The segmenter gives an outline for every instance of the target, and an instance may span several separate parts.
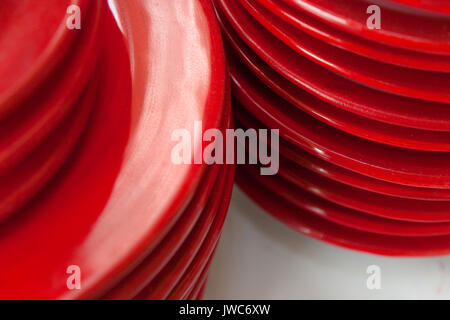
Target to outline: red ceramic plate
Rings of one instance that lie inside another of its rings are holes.
[[[196,259],[191,264],[181,280],[177,284],[176,286],[168,296],[167,299],[170,300],[186,300],[186,296],[190,294],[195,288],[196,284],[201,278],[203,273],[208,271],[210,265],[215,254],[220,236],[220,234],[212,251],[204,249],[204,254],[201,256],[197,255]],[[203,252],[199,252],[200,255]],[[209,255],[206,261],[205,259]]]
[[[387,195],[396,197],[430,201],[435,200],[450,200],[450,189],[440,189],[413,187],[388,182],[363,175],[333,164],[301,149],[281,138],[280,141],[279,151],[281,155],[299,165],[316,173],[336,181],[361,189]],[[262,124],[253,117],[248,115],[246,111],[241,110],[235,114],[239,121],[248,128],[265,128]]]
[[[323,122],[341,130],[366,139],[385,144],[406,148],[429,151],[450,151],[450,132],[439,132],[396,126],[377,121],[351,113],[335,107],[298,88],[275,72],[257,57],[253,56],[252,65],[259,78],[279,95],[292,104],[289,108],[296,107]],[[263,85],[232,52],[229,56],[231,74],[237,90],[242,90],[250,92],[254,95],[260,95],[269,100],[272,95],[269,93],[270,89]],[[287,105],[283,100],[277,99],[278,103],[283,103]]]
[[[243,90],[236,90],[235,95],[243,106],[268,127],[279,129],[282,137],[293,144],[310,152],[323,159],[357,172],[379,179],[391,182],[420,187],[439,188],[450,188],[450,159],[446,153],[426,152],[397,148],[372,142],[343,132],[325,124],[295,108],[290,108],[277,95],[272,95],[267,91],[257,96]]]
[[[407,7],[399,7],[400,10],[405,10],[409,9],[408,7],[412,7],[420,10],[424,10],[428,11],[443,14],[441,13],[450,14],[450,3],[446,0],[389,0],[399,4],[406,5]],[[375,3],[378,3],[378,0],[376,0]]]
[[[196,283],[181,299],[182,300],[198,300],[202,299],[199,297],[201,293],[204,289],[207,283],[208,278],[212,262],[216,253],[217,249],[218,248],[216,248],[204,269],[203,270],[201,274],[200,274]]]
[[[94,69],[102,44],[98,37],[101,18],[105,9],[100,0],[90,8],[89,21],[83,21],[85,28],[73,44],[79,48],[74,54],[69,54],[64,61],[68,67],[55,70],[40,89],[23,103],[17,111],[0,122],[0,175],[16,164],[45,139],[74,106]]]
[[[440,189],[413,187],[399,184],[391,183],[381,180],[376,179],[363,175],[333,164],[325,160],[323,160],[281,139],[280,144],[280,151],[283,156],[307,169],[326,177],[360,189],[401,198],[406,198],[420,200],[450,200],[450,189]],[[246,127],[259,128],[265,127],[253,119],[249,119],[247,116],[244,120],[241,114],[237,116],[246,123]]]
[[[182,277],[188,270],[191,263],[195,263],[195,260],[205,254],[205,250],[210,247],[211,242],[215,244],[226,214],[226,209],[223,213],[222,206],[228,208],[229,199],[226,195],[231,194],[230,181],[234,175],[231,168],[227,168],[222,174],[221,178],[217,184],[218,189],[214,191],[214,195],[209,201],[208,206],[189,237],[167,266],[158,274],[156,278],[145,286],[133,299],[146,300],[157,300],[166,299],[169,294],[175,287]],[[226,196],[222,198],[224,192]]]
[[[219,29],[208,1],[185,0],[183,4],[160,0],[131,2],[117,1],[115,6],[128,42],[132,62],[132,103],[130,111],[129,62],[127,53],[121,45],[121,36],[111,21],[102,30],[108,42],[102,61],[107,68],[103,74],[103,90],[97,94],[99,99],[76,152],[56,179],[15,218],[2,225],[0,233],[1,261],[9,261],[1,266],[2,298],[83,298],[94,297],[131,268],[133,263],[144,257],[165,234],[183,206],[189,201],[204,171],[204,166],[183,166],[172,164],[170,156],[174,142],[169,139],[175,129],[184,128],[191,129],[195,120],[203,120],[204,129],[217,127],[221,113],[221,107],[224,98],[225,68]],[[67,290],[67,266],[79,265],[83,273],[82,290]],[[29,273],[29,261],[38,261],[39,278]],[[185,72],[186,65],[196,65],[195,69]]]
[[[200,295],[206,284],[209,273],[210,267],[212,260],[211,258],[206,267],[203,271],[198,280],[197,283],[191,292],[190,292],[185,296],[181,299],[188,300],[199,300],[201,299]]]
[[[344,207],[325,200],[319,197],[306,192],[293,183],[289,182],[297,177],[296,172],[293,178],[287,176],[293,171],[295,171],[295,165],[283,163],[279,176],[260,176],[258,173],[258,167],[254,166],[245,169],[251,176],[257,182],[273,192],[301,209],[333,222],[358,230],[380,234],[400,236],[433,236],[450,234],[450,223],[422,223],[399,221],[382,218]]]
[[[161,270],[165,267],[180,248],[194,229],[198,220],[202,214],[207,215],[205,211],[206,202],[211,195],[214,184],[218,177],[218,172],[219,166],[216,165],[207,172],[195,196],[185,211],[175,225],[156,248],[128,275],[116,286],[105,294],[101,299],[112,300],[118,300],[131,299],[151,281],[156,277]]]
[[[383,195],[352,187],[316,174],[300,166],[285,161],[280,163],[280,173],[283,177],[296,185],[300,188],[322,198],[346,207],[385,218],[405,221],[420,222],[445,222],[450,221],[450,214],[448,211],[450,201],[430,201],[407,199]]]
[[[446,72],[450,71],[450,58],[447,56],[435,55],[412,51],[385,45],[362,38],[342,31],[318,20],[299,10],[280,1],[268,0],[240,0],[249,10],[254,10],[259,12],[263,12],[263,7],[288,23],[314,37],[337,47],[371,59],[408,68],[442,72]]]
[[[87,122],[94,103],[98,81],[94,78],[90,84],[91,88],[87,88],[86,93],[77,101],[78,106],[55,130],[50,137],[41,144],[35,151],[5,174],[0,177],[0,222],[13,214],[35,195],[56,173],[64,162],[74,147],[80,136]]]
[[[204,296],[206,288],[206,282],[204,286],[203,286],[198,294],[196,299],[198,300],[202,300]]]
[[[281,168],[280,171],[284,172],[283,177],[298,185],[299,187],[320,197],[347,207],[364,212],[387,218],[407,221],[426,222],[441,222],[450,221],[450,213],[448,209],[450,205],[450,201],[429,201],[397,198],[371,192],[348,186],[318,175],[301,167],[289,168],[287,165],[286,168]]]
[[[291,57],[288,53],[292,50],[276,52],[269,52],[267,56],[262,56],[263,60],[277,72],[297,86],[311,93],[321,99],[337,107],[379,121],[404,126],[422,129],[442,131],[450,131],[450,115],[448,104],[444,104],[411,99],[374,90],[356,84],[334,74],[295,54]],[[246,57],[250,56],[251,51],[232,29],[230,25],[220,12],[216,10],[226,36],[233,47],[246,63],[250,64]],[[289,60],[297,62],[297,67],[294,73],[290,70],[285,69],[279,61]]]
[[[450,102],[450,92],[446,84],[450,82],[450,74],[415,70],[385,64],[356,55],[344,50],[334,47],[299,30],[267,11],[250,10],[257,20],[256,22],[237,1],[219,0],[225,14],[243,39],[253,47],[257,47],[257,52],[266,52],[261,55],[268,56],[267,52],[292,50],[318,65],[354,81],[383,91],[408,97],[446,103]],[[280,61],[287,70],[296,70],[297,59]]]
[[[193,199],[181,217],[170,231],[170,233],[162,240],[160,245],[154,250],[125,278],[116,286],[101,298],[108,300],[119,299],[117,300],[131,299],[136,295],[151,281],[155,278],[158,274],[169,262],[186,241],[188,241],[191,233],[195,229],[200,216],[203,215],[203,221],[208,215],[206,203],[213,191],[214,183],[218,177],[219,165],[210,168],[207,173]],[[225,176],[223,172],[220,176]]]
[[[200,277],[198,283],[194,289],[191,293],[185,297],[188,300],[199,300],[203,299],[204,293],[207,283],[211,266],[212,260],[213,259],[211,259],[208,265],[203,272]]]
[[[348,0],[344,3],[331,0],[281,0],[285,3],[302,10],[324,22],[348,32],[370,40],[397,47],[429,53],[446,55],[450,55],[450,36],[448,32],[450,28],[450,23],[448,17],[435,15],[425,15],[418,12],[402,12],[398,10],[394,10],[389,6],[387,1],[379,2],[382,18],[381,29],[369,29],[367,25],[367,20],[370,15],[366,13],[368,8],[373,2],[362,0]]]
[[[19,106],[19,102],[39,86],[58,64],[80,32],[76,30],[69,30],[66,26],[66,22],[69,16],[65,14],[69,5],[77,5],[81,8],[82,22],[93,6],[91,1],[85,0],[44,0],[40,1],[28,0],[17,1],[13,0],[3,0],[0,5],[0,21],[2,21],[2,33],[0,37],[0,119],[14,108]]]
[[[282,198],[272,193],[266,188],[262,186],[255,187],[255,183],[247,173],[243,170],[238,169],[237,180],[239,187],[264,209],[276,218],[292,228],[304,234],[317,239],[346,248],[368,252],[382,255],[393,256],[429,256],[444,255],[450,253],[450,236],[420,237],[409,237],[391,236],[365,232],[349,228],[333,223],[299,208],[288,202]]]
[[[219,190],[215,190],[215,194],[209,201],[208,207],[205,211],[208,215],[203,215],[188,239],[172,259],[169,265],[164,268],[153,281],[147,284],[146,287],[133,299],[144,300],[156,300],[167,299],[168,295],[174,290],[184,274],[190,271],[190,265],[196,266],[200,263],[204,265],[211,255],[217,243],[223,225],[230,200],[234,178],[234,170],[233,166],[227,166],[218,184]]]
[[[191,202],[175,225],[157,247],[128,275],[117,285],[106,293],[102,298],[105,299],[131,299],[151,281],[155,278],[160,271],[164,268],[180,248],[191,233],[201,215],[206,219],[210,213],[206,210],[211,210],[211,205],[205,206],[208,200],[215,191],[212,187],[221,189],[222,180],[225,179],[226,170],[222,170],[219,165],[215,165],[209,168],[194,196]],[[225,125],[222,130],[229,127],[231,119],[231,110],[227,106],[223,121]],[[218,176],[222,179],[217,182]]]

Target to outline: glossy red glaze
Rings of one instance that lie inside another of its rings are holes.
[[[102,23],[102,17],[105,10],[101,0],[90,7],[89,18],[83,21],[85,27],[74,42],[75,47],[80,48],[65,57],[63,61],[67,67],[59,66],[49,77],[36,93],[32,94],[18,109],[0,122],[0,175],[4,173],[25,157],[47,138],[52,131],[76,105],[77,100],[92,75],[104,42],[99,39],[99,27]]]
[[[383,217],[409,221],[435,222],[450,221],[448,213],[449,201],[428,201],[398,198],[367,191],[349,186],[320,176],[300,166],[294,166],[288,162],[284,161],[280,162],[280,174],[298,186],[318,196],[340,204],[347,207]],[[244,117],[240,114],[237,119],[241,119]],[[242,122],[245,122],[245,118]]]
[[[82,20],[86,17],[85,13],[89,12],[94,5],[102,5],[102,2],[96,3],[86,0],[44,0],[40,1],[26,0],[21,1],[9,0],[3,0],[0,5],[0,19],[2,23],[2,33],[0,37],[0,120],[4,117],[13,109],[20,106],[20,102],[36,89],[40,85],[59,63],[80,33],[79,30],[69,30],[66,26],[66,22],[69,16],[66,16],[67,8],[71,5],[76,5],[80,7]]]
[[[386,64],[371,60],[330,45],[307,34],[293,27],[268,11],[250,10],[253,17],[237,1],[227,0],[218,0],[228,18],[243,39],[253,47],[258,47],[257,52],[265,52],[284,51],[291,49],[302,56],[322,67],[354,81],[383,91],[408,97],[446,103],[450,103],[450,92],[447,85],[450,81],[450,74],[435,72],[429,72],[404,68]],[[287,70],[296,69],[297,59],[281,61]],[[283,42],[287,47],[283,46]]]
[[[206,288],[206,282],[205,284],[201,289],[196,298],[198,300],[202,300],[204,296]]]
[[[305,192],[300,186],[302,183],[297,181],[289,182],[298,179],[299,173],[295,172],[296,166],[284,163],[280,171],[278,176],[260,176],[257,172],[258,167],[249,167],[245,169],[252,177],[256,181],[275,194],[277,194],[298,207],[322,218],[354,229],[369,232],[388,235],[403,236],[427,236],[446,235],[450,234],[450,223],[427,223],[403,221],[393,220],[367,214],[363,212],[338,205],[330,201],[325,200],[316,192]],[[315,187],[312,186],[306,190],[310,191]]]
[[[305,168],[323,176],[354,187],[365,190],[396,197],[430,201],[437,200],[450,200],[450,189],[444,189],[424,188],[407,186],[399,184],[391,183],[359,174],[355,172],[333,164],[299,148],[283,139],[281,137],[279,149],[280,154],[295,163]],[[247,112],[241,109],[236,113],[236,117],[242,125],[248,128],[255,128],[260,129],[267,128]]]
[[[419,12],[405,11],[394,10],[388,5],[389,1],[378,2],[381,8],[382,14],[382,28],[378,29],[369,29],[367,25],[367,20],[370,15],[366,13],[368,8],[373,2],[362,0],[348,0],[343,3],[332,0],[280,0],[285,3],[302,10],[326,23],[334,26],[346,32],[374,41],[389,45],[422,52],[446,55],[450,55],[450,36],[448,32],[450,25],[448,17],[435,15],[424,15]],[[420,24],[420,28],[416,27]]]
[[[208,278],[211,266],[215,253],[215,251],[212,256],[213,256],[208,262],[206,266],[198,278],[197,283],[193,286],[191,290],[185,294],[186,295],[181,298],[183,300],[201,300],[200,295],[202,291],[205,287],[207,283]],[[216,250],[217,252],[217,247]]]
[[[383,196],[373,193],[368,193],[356,188],[348,188],[338,183],[329,181],[319,177],[295,163],[281,157],[279,176],[285,179],[267,176],[260,176],[257,166],[246,166],[246,170],[259,185],[263,185],[273,193],[278,194],[297,206],[321,217],[359,230],[384,234],[408,236],[429,236],[450,234],[450,223],[432,223],[433,214],[427,210],[433,211],[440,207],[445,211],[448,206],[448,202],[417,201]],[[238,117],[246,127],[259,128],[259,126],[239,113]],[[408,222],[391,220],[391,218],[400,218],[404,220],[427,222],[423,223]],[[386,218],[381,218],[366,214],[365,212],[373,213]],[[410,207],[401,213],[401,206]],[[363,208],[361,212],[353,209]],[[341,204],[336,206],[332,201]],[[328,199],[332,202],[326,201],[321,199]],[[427,212],[421,213],[420,209]],[[413,217],[419,217],[416,221]],[[430,205],[435,209],[430,209]]]
[[[407,50],[400,48],[385,45],[353,35],[331,26],[311,16],[304,12],[286,4],[280,1],[270,0],[241,0],[241,3],[254,10],[261,10],[262,6],[274,14],[288,23],[314,37],[337,47],[371,59],[408,68],[442,72],[450,72],[450,57]]]
[[[391,236],[365,232],[346,227],[329,221],[295,206],[269,190],[262,186],[254,188],[255,182],[245,171],[238,167],[237,182],[241,189],[245,192],[259,205],[273,216],[292,228],[306,235],[341,247],[368,252],[376,254],[392,256],[431,256],[448,254],[450,251],[450,236],[418,237],[411,237]]]
[[[289,143],[282,138],[280,141],[280,153],[291,161],[305,168],[330,179],[364,190],[370,191],[376,193],[402,198],[432,201],[435,200],[450,200],[450,190],[446,189],[424,188],[414,187],[388,182],[363,175],[333,164],[299,148]],[[244,122],[246,127],[257,128],[264,128],[264,126],[256,120],[250,118],[248,115],[244,116],[241,111],[237,116],[243,124]]]
[[[212,252],[208,252],[203,256],[196,259],[194,263],[191,264],[181,280],[179,281],[177,285],[172,291],[167,298],[169,300],[186,300],[187,296],[192,293],[196,286],[196,283],[200,281],[202,276],[206,276],[209,270],[209,266],[211,263],[216,251],[218,239],[216,243],[216,247],[214,247]],[[205,261],[204,259],[209,253],[209,258]]]
[[[67,277],[66,271],[68,266],[78,264],[84,271],[87,289],[91,291],[98,282],[92,279],[102,269],[111,267],[109,260],[94,256],[98,251],[92,249],[100,244],[104,245],[113,240],[105,236],[104,231],[99,234],[97,227],[105,224],[113,228],[110,221],[99,219],[101,215],[108,211],[105,206],[111,198],[111,193],[122,165],[124,151],[130,132],[130,91],[131,83],[128,57],[119,32],[114,28],[112,20],[108,18],[103,30],[107,44],[98,74],[104,90],[98,91],[93,111],[89,122],[77,147],[64,167],[47,187],[13,218],[0,225],[0,243],[2,259],[10,261],[0,273],[2,288],[0,293],[3,298],[52,298],[64,298],[71,294],[80,294],[85,292],[67,290]],[[28,271],[30,261],[38,261],[40,277],[31,277]],[[116,66],[114,78],[107,70],[111,62]],[[98,266],[102,265],[101,259],[105,267],[98,269],[89,267],[89,263],[98,262]],[[128,215],[123,221],[129,221]],[[117,246],[122,247],[123,243]]]
[[[228,166],[219,184],[221,189],[216,191],[217,193],[210,201],[206,210],[207,216],[202,216],[188,239],[169,263],[152,282],[147,285],[134,299],[140,300],[144,299],[149,300],[153,300],[166,299],[182,278],[185,273],[191,271],[189,267],[193,266],[204,265],[211,255],[218,241],[231,197],[232,187],[234,179],[234,167]]]
[[[338,76],[295,54],[291,57],[288,53],[293,51],[286,51],[270,52],[261,57],[270,67],[297,86],[334,106],[379,121],[404,126],[422,129],[442,131],[450,131],[450,116],[448,104],[430,102],[402,97],[370,89]],[[248,58],[252,53],[245,43],[238,36],[219,10],[216,10],[225,35],[233,48],[248,65]],[[286,60],[296,61],[296,70],[286,70],[281,62]],[[258,51],[258,55],[263,54]]]
[[[41,144],[35,151],[5,174],[0,177],[0,222],[15,213],[39,191],[58,171],[76,144],[84,129],[95,101],[95,96],[98,85],[99,79],[93,78],[89,84],[87,89],[77,102],[77,107],[55,130],[50,137]]]
[[[257,95],[262,94],[271,89],[276,93],[294,106],[321,121],[338,129],[369,140],[398,147],[405,148],[428,151],[450,151],[450,132],[440,132],[397,126],[377,121],[342,110],[335,107],[298,88],[277,73],[265,64],[257,57],[253,55],[251,63],[252,71],[248,70],[235,54],[230,53],[229,58],[231,73],[236,89],[242,88],[246,91],[250,91]],[[256,76],[251,72],[255,72]],[[262,81],[258,80],[259,77]],[[270,89],[265,86],[266,84]]]
[[[160,243],[138,266],[117,285],[102,296],[102,299],[131,299],[136,295],[150,282],[155,279],[177,252],[184,243],[193,237],[191,234],[201,215],[203,215],[203,220],[215,213],[207,211],[211,209],[211,204],[207,204],[209,198],[218,192],[214,189],[222,190],[222,184],[224,183],[227,170],[216,164],[208,169],[202,181],[193,198],[179,219]],[[231,112],[230,107],[226,107],[223,122],[223,131],[230,126],[231,116]]]
[[[212,261],[210,260],[209,264],[205,269],[200,276],[198,281],[196,285],[193,289],[187,296],[183,297],[184,299],[189,300],[201,300],[203,296],[203,292],[205,289],[209,274],[210,265]]]
[[[140,262],[138,266],[117,285],[102,296],[102,299],[111,300],[117,300],[130,299],[137,295],[148,283],[157,277],[159,272],[168,264],[184,243],[190,239],[189,237],[202,215],[208,215],[206,204],[207,201],[213,191],[213,187],[219,187],[213,183],[218,179],[219,167],[220,166],[216,165],[206,172],[206,176],[204,177],[198,190],[189,205],[174,226],[161,242],[145,259]]]
[[[349,186],[317,175],[302,167],[294,166],[284,163],[284,167],[280,169],[280,174],[286,179],[294,183],[299,187],[317,196],[349,208],[386,218],[406,221],[423,222],[445,222],[450,221],[450,214],[448,209],[450,205],[450,201],[429,201],[397,198],[370,192]]]
[[[441,14],[445,13],[446,14],[450,14],[450,3],[446,0],[391,0],[389,1],[407,6],[405,7],[398,7],[399,10],[408,10],[410,7],[425,11],[428,11]],[[377,3],[379,0],[374,1]]]
[[[402,149],[376,143],[350,135],[327,125],[304,113],[288,105],[277,96],[266,90],[257,95],[242,89],[233,91],[242,105],[269,128],[276,128],[280,130],[280,135],[288,141],[301,148],[325,160],[354,171],[382,180],[411,186],[448,189],[450,185],[450,159],[446,153],[426,152]],[[327,137],[333,137],[332,141]]]
[[[217,126],[220,120],[221,108],[224,97],[225,70],[222,44],[218,41],[220,32],[208,1],[184,0],[182,4],[159,0],[142,1],[131,2],[117,1],[116,6],[120,24],[128,41],[129,53],[122,44],[121,34],[110,17],[101,31],[108,44],[101,60],[103,71],[98,73],[102,84],[93,113],[77,148],[63,169],[46,189],[15,217],[0,226],[0,260],[11,262],[1,266],[0,275],[2,285],[1,298],[84,298],[95,297],[127,272],[162,239],[191,198],[205,170],[204,166],[178,166],[169,161],[173,143],[170,139],[172,131],[183,127],[191,131],[195,120],[202,120],[205,129]],[[83,290],[68,290],[66,268],[75,263],[83,272]],[[39,261],[39,278],[29,273],[29,261]],[[201,150],[202,146],[196,143],[195,150]],[[185,72],[187,65],[196,67]],[[129,55],[132,61],[130,78]]]
[[[255,201],[277,218],[299,231],[313,237],[345,247],[384,255],[405,256],[439,255],[448,253],[450,245],[450,216],[448,212],[450,196],[450,135],[449,91],[445,84],[449,82],[450,48],[448,29],[450,22],[446,16],[426,12],[385,1],[350,0],[343,4],[328,0],[285,0],[277,2],[272,0],[214,0],[216,12],[229,45],[228,49],[236,118],[247,128],[271,128],[280,130],[280,170],[276,177],[260,176],[258,166],[240,166],[238,183]],[[369,30],[365,23],[370,14],[365,11],[372,4],[380,4],[382,8],[382,30]]]

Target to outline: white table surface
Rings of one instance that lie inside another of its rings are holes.
[[[450,256],[431,258],[388,258],[346,250],[309,238],[290,229],[267,214],[250,201],[236,186],[227,220],[225,224],[221,241],[214,261],[204,299],[450,299]],[[381,271],[381,288],[377,290],[368,290],[366,282],[369,275],[366,271],[369,265],[378,265]]]

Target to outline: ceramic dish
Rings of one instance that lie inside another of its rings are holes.
[[[219,191],[220,196],[212,198],[211,204],[214,208],[215,215],[209,223],[199,223],[200,230],[194,231],[193,235],[195,240],[187,242],[185,248],[181,249],[170,265],[163,270],[156,280],[148,284],[134,299],[140,300],[145,299],[156,300],[168,298],[170,293],[175,289],[175,295],[178,290],[183,289],[186,284],[191,282],[183,279],[182,275],[187,273],[189,278],[195,275],[205,267],[217,244],[226,215],[231,196],[234,179],[234,166],[228,166],[223,187],[223,191]],[[201,246],[192,245],[197,242]]]
[[[175,165],[169,159],[174,142],[169,140],[174,129],[185,128],[190,130],[195,120],[203,120],[204,129],[218,126],[221,115],[221,108],[224,97],[225,65],[219,29],[209,2],[188,0],[176,4],[160,0],[132,2],[117,1],[114,6],[128,45],[128,50],[122,43],[122,35],[111,17],[105,20],[105,26],[101,29],[107,44],[101,60],[103,71],[99,73],[103,88],[98,92],[96,105],[77,148],[56,179],[14,218],[1,225],[0,233],[1,261],[10,261],[0,271],[3,298],[87,298],[96,296],[124,275],[162,239],[185,205],[190,201],[204,171],[205,166]],[[83,273],[83,290],[68,290],[66,269],[72,265],[78,265]],[[38,266],[39,278],[29,274],[29,261],[40,261]],[[196,65],[192,72],[184,72],[186,65]],[[129,56],[133,62],[131,78]]]
[[[199,300],[203,299],[205,293],[206,287],[206,283],[200,290],[199,294],[197,296],[197,300]]]
[[[282,0],[283,2],[299,9],[325,22],[346,32],[351,33],[369,40],[379,42],[384,44],[422,52],[446,55],[450,55],[449,28],[449,22],[448,17],[436,15],[422,14],[419,12],[402,12],[398,10],[394,10],[387,5],[388,1],[379,2],[383,17],[382,28],[378,29],[369,29],[367,22],[370,14],[366,14],[369,6],[374,3],[363,0],[349,0],[344,3],[339,3],[333,0]],[[420,24],[420,28],[416,27]]]
[[[205,269],[200,276],[198,281],[197,283],[191,292],[190,292],[184,297],[181,299],[190,300],[201,300],[201,293],[205,286],[208,278],[210,265],[211,263],[211,259],[210,261]]]
[[[336,107],[379,121],[397,125],[429,130],[450,131],[450,115],[447,104],[436,103],[406,98],[377,91],[361,86],[337,76],[306,60],[298,59],[298,55],[288,56],[289,51],[270,52],[268,56],[262,57],[265,62],[278,73],[298,87],[312,94]],[[221,23],[223,32],[232,47],[247,64],[251,65],[249,57],[252,53],[245,43],[238,36],[216,6],[216,12]],[[290,60],[297,61],[297,67],[294,71],[285,69],[279,61]]]
[[[99,27],[102,23],[103,10],[99,3],[91,6],[89,19],[83,21],[86,27],[78,36],[74,43],[80,49],[69,55],[63,60],[68,67],[55,69],[39,90],[22,103],[19,109],[4,119],[0,121],[0,175],[4,173],[25,157],[47,138],[52,131],[75,106],[77,101],[93,72],[103,45],[99,38]]]
[[[139,264],[138,266],[117,285],[107,292],[102,298],[108,300],[118,300],[129,299],[135,296],[138,292],[144,288],[146,284],[155,278],[162,269],[166,266],[176,253],[186,241],[202,215],[207,215],[205,211],[206,207],[206,201],[213,191],[214,183],[218,177],[219,165],[211,168],[202,181],[201,185],[195,195],[191,202],[175,225],[156,248],[143,260]]]
[[[261,95],[262,98],[270,100],[271,95],[266,93],[271,89],[277,94],[282,97],[294,106],[325,123],[343,131],[372,141],[403,148],[427,151],[450,151],[450,132],[440,132],[424,130],[392,125],[377,121],[348,112],[337,108],[329,104],[298,88],[271,69],[256,57],[252,64],[257,75],[270,89],[265,86],[233,53],[228,54],[230,66],[231,75],[235,84],[235,88],[250,91],[255,95]],[[277,99],[277,103],[287,103],[279,99]]]
[[[168,300],[186,300],[186,296],[190,294],[194,290],[196,285],[195,282],[198,282],[202,276],[204,272],[207,272],[215,253],[220,235],[212,252],[206,252],[205,257],[209,254],[209,258],[205,261],[203,256],[197,256],[195,261],[191,264],[181,280],[177,284],[176,286],[167,297]]]
[[[43,0],[38,2],[31,0],[16,1],[6,0],[0,4],[0,19],[2,23],[2,33],[0,40],[0,120],[15,108],[20,106],[20,102],[37,89],[40,85],[59,63],[65,55],[79,34],[79,30],[71,30],[67,28],[67,21],[69,17],[66,13],[70,5],[77,5],[80,9],[82,22],[95,5],[103,6],[103,2],[93,4],[87,0]]]
[[[434,200],[450,200],[450,190],[446,189],[424,188],[414,187],[388,182],[357,173],[339,166],[335,165],[291,144],[282,138],[280,138],[279,145],[279,152],[283,157],[305,168],[323,176],[342,183],[361,189],[391,196],[402,198],[433,201]],[[244,110],[238,110],[235,115],[245,127],[263,129],[266,127]],[[274,146],[269,147],[274,148]]]
[[[248,10],[259,10],[263,7],[288,23],[314,37],[337,47],[371,59],[408,68],[442,72],[446,72],[450,71],[450,58],[446,56],[428,54],[420,52],[412,51],[385,45],[362,38],[342,31],[316,19],[301,11],[280,1],[268,0],[241,0],[241,3],[247,6]]]
[[[297,66],[297,60],[303,56],[317,65],[334,72],[353,81],[379,90],[412,98],[445,103],[450,103],[450,92],[445,84],[450,82],[450,74],[435,72],[430,72],[408,69],[382,63],[362,57],[332,46],[297,29],[267,11],[263,12],[252,10],[253,18],[238,1],[218,0],[221,7],[234,28],[245,41],[256,51],[266,56],[271,52],[292,50],[291,55],[298,59],[280,60],[286,70],[295,70]]]
[[[400,11],[401,9],[408,10],[410,6],[411,7],[421,10],[428,11],[441,14],[445,13],[446,14],[450,14],[450,4],[445,0],[421,1],[423,0],[390,0],[391,2],[395,2],[406,6],[404,7],[399,7]]]
[[[280,135],[291,143],[325,160],[356,172],[389,182],[419,187],[440,188],[450,188],[450,172],[448,168],[450,159],[447,153],[426,152],[397,148],[372,142],[343,132],[323,123],[293,107],[289,108],[278,96],[271,95],[269,99],[264,99],[259,95],[254,95],[243,90],[235,90],[236,97],[243,106],[269,128],[276,128],[280,130]],[[269,95],[269,91],[263,93]]]
[[[417,256],[429,256],[444,255],[450,253],[450,236],[420,237],[406,237],[382,235],[351,229],[329,221],[299,208],[261,186],[254,188],[255,183],[247,173],[242,168],[238,168],[237,181],[241,189],[246,193],[261,207],[279,220],[295,230],[308,236],[342,247],[381,255],[410,257]]]
[[[200,217],[204,220],[212,215],[210,202],[209,198],[217,192],[215,189],[222,190],[221,184],[225,182],[225,174],[228,172],[220,165],[216,164],[209,168],[194,196],[192,200],[179,219],[157,247],[128,275],[102,297],[104,299],[129,299],[133,297],[158,275],[158,274],[170,261],[184,243],[194,236],[190,236],[197,224]],[[227,106],[223,121],[229,127],[231,118],[230,108]]]
[[[320,175],[356,188],[390,196],[401,198],[432,201],[437,200],[450,200],[450,190],[446,189],[424,188],[408,186],[384,181],[366,176],[333,164],[295,146],[280,138],[279,153],[291,161],[299,165]],[[241,111],[237,116],[247,127],[256,128],[266,128],[261,123],[245,114]]]
[[[258,167],[256,166],[246,168],[252,179],[299,208],[306,211],[335,223],[343,225],[353,229],[374,233],[398,236],[427,236],[446,235],[450,234],[450,223],[424,223],[400,221],[378,217],[359,211],[350,209],[343,206],[337,205],[332,202],[324,200],[320,197],[304,191],[295,183],[288,182],[295,180],[298,176],[289,177],[290,173],[295,170],[295,166],[283,164],[281,168],[278,176],[260,176],[258,173]]]
[[[58,171],[76,144],[83,131],[87,122],[95,100],[96,89],[98,88],[98,79],[94,78],[91,82],[85,93],[77,102],[78,108],[67,117],[55,130],[50,137],[45,141],[27,158],[20,162],[14,167],[0,178],[0,222],[15,213],[41,189]]]

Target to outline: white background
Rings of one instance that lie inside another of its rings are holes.
[[[431,258],[389,258],[356,252],[323,243],[300,234],[288,228],[267,214],[249,200],[236,186],[221,241],[212,268],[206,292],[205,299],[432,299],[450,299],[450,256]],[[367,267],[374,264],[381,268],[381,290],[371,290],[367,288],[366,281],[369,276],[366,272]]]

